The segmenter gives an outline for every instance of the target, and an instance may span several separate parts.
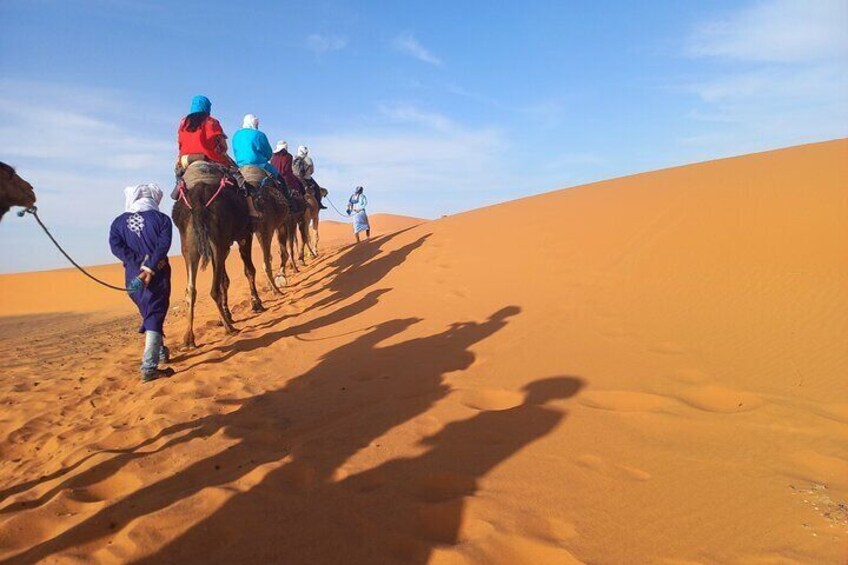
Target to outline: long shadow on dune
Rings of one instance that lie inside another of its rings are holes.
[[[365,263],[379,254],[388,242],[401,235],[415,228],[416,226],[404,229],[382,236],[376,237],[369,241],[357,244],[351,244],[338,249],[331,260],[327,260],[322,256],[319,261],[328,261],[319,268],[313,270],[305,277],[299,281],[298,286],[304,288],[310,288],[318,285],[329,276],[336,276],[352,268]],[[305,296],[310,297],[314,292]],[[324,272],[323,276],[317,276]],[[325,273],[328,269],[330,273]]]
[[[393,269],[405,261],[410,254],[423,245],[431,234],[425,234],[414,241],[396,250],[380,255],[379,250],[372,247],[360,249],[355,248],[340,256],[338,260],[330,265],[334,268],[330,276],[330,281],[328,285],[303,296],[304,300],[313,296],[325,290],[329,290],[332,294],[312,304],[306,311],[317,308],[324,308],[332,306],[376,284]]]
[[[318,306],[325,308],[336,305],[346,299],[377,284],[392,270],[402,264],[412,252],[423,245],[430,234],[425,234],[415,241],[400,248],[384,254],[375,259],[381,252],[381,247],[388,241],[408,230],[403,230],[383,237],[372,244],[356,246],[341,254],[329,264],[330,271],[312,284],[317,284],[329,279],[329,284],[298,297],[297,302],[302,302],[328,288],[333,294],[295,314],[288,313],[268,321],[243,328],[249,331],[263,330],[274,326],[283,321],[305,313]],[[208,359],[183,368],[180,372],[208,363],[217,363],[227,359],[239,351],[251,350],[251,346],[256,340],[251,338],[247,340],[239,340],[227,346],[214,348],[211,351],[222,351],[228,354],[225,358]],[[207,350],[199,350],[191,353],[183,353],[174,358],[174,362],[184,362],[205,354]],[[325,325],[343,319],[341,315],[322,316]],[[345,309],[346,316],[351,316],[364,310],[364,308],[355,306]],[[297,334],[290,330],[273,334],[278,338]],[[310,322],[307,329],[312,330],[322,327]],[[308,326],[300,325],[298,330],[305,330]],[[271,344],[276,338],[266,342]]]
[[[308,496],[311,489],[330,484],[347,460],[361,450],[373,448],[374,441],[390,430],[424,413],[450,391],[443,378],[446,373],[467,369],[475,359],[469,348],[503,328],[521,310],[513,305],[495,312],[484,322],[457,322],[441,333],[380,346],[419,321],[415,318],[390,320],[375,326],[358,338],[327,353],[313,369],[289,381],[284,388],[235,402],[239,407],[226,414],[214,414],[172,427],[171,433],[186,432],[172,440],[172,446],[199,438],[207,438],[222,431],[233,443],[223,451],[193,463],[170,476],[131,493],[55,537],[9,559],[17,563],[32,563],[59,552],[114,535],[138,518],[168,508],[206,489],[244,480],[253,481],[258,474],[269,473],[258,482],[285,497],[295,492]],[[251,528],[266,534],[269,522],[283,521],[292,533],[298,531],[298,517],[268,500],[248,516],[231,516],[228,503],[209,520],[230,524],[224,536],[190,548],[180,540],[191,541],[203,532],[200,525],[166,548],[151,562],[170,562],[172,555],[184,554],[187,561],[226,562],[216,551],[229,540],[242,548],[246,557],[229,562],[255,561],[248,555],[250,548],[263,553],[273,539],[256,540],[249,535]],[[272,554],[285,561],[283,547],[298,541],[279,539]],[[92,471],[99,478],[104,472]]]
[[[158,435],[132,448],[124,450],[105,450],[90,454],[74,464],[38,478],[0,491],[0,502],[13,495],[24,492],[45,482],[57,479],[73,471],[92,458],[104,453],[118,455],[63,482],[37,498],[0,508],[0,514],[34,508],[50,500],[59,492],[66,489],[80,489],[106,479],[118,471],[127,463],[156,451],[141,452],[137,451],[164,437],[178,433],[185,428],[181,426],[171,426]],[[381,279],[390,271],[405,261],[411,251],[419,247],[428,236],[424,236],[415,242],[387,254],[379,260],[366,263],[379,254],[384,244],[412,228],[408,228],[376,239],[367,245],[351,246],[343,250],[336,259],[329,263],[330,274],[321,278],[337,277],[357,265],[368,263],[361,268],[359,283],[343,294],[349,296],[360,290],[362,282],[373,284]],[[285,337],[299,335],[322,328],[352,317],[375,305],[380,297],[391,289],[376,289],[356,302],[304,323],[254,338],[242,339],[228,345],[211,349],[224,354],[220,357],[204,360],[181,369],[179,373],[185,373],[197,366],[224,362],[239,353],[266,347]],[[245,329],[256,331],[272,327],[297,314],[288,314]],[[174,358],[174,362],[184,361],[192,357],[184,354]],[[168,448],[183,441],[171,440],[162,449]],[[336,292],[334,296],[339,298],[340,294]],[[271,301],[272,306],[279,301]],[[337,303],[342,299],[332,301]]]
[[[35,499],[31,499],[8,505],[0,509],[0,514],[4,514],[37,507],[52,499],[57,493],[70,488],[78,488],[96,483],[109,477],[131,460],[154,452],[137,452],[141,449],[178,430],[169,428],[160,433],[129,449],[108,449],[96,451],[88,454],[73,464],[31,480],[8,487],[0,491],[0,502],[11,496],[27,491],[43,483],[57,479],[71,473],[92,459],[105,454],[117,455],[105,462],[96,465],[78,474],[74,475],[72,480],[65,481]]]
[[[317,473],[311,458],[320,459],[319,453],[297,453],[292,462],[269,473],[255,487],[228,500],[221,508],[156,553],[135,563],[182,563],[209,560],[224,563],[249,562],[302,564],[315,563],[429,563],[435,549],[450,547],[473,538],[480,522],[467,514],[468,499],[477,492],[479,480],[522,449],[555,429],[568,413],[547,403],[572,397],[585,385],[581,379],[569,375],[536,380],[526,385],[524,402],[511,409],[480,412],[465,420],[449,423],[440,431],[419,441],[429,449],[417,457],[395,458],[359,474],[331,477],[326,471]],[[340,427],[315,440],[321,449],[333,450],[345,432]]]
[[[328,287],[332,294],[304,309],[301,314],[319,307],[326,309],[337,305],[346,299],[377,284],[392,270],[404,262],[413,251],[423,245],[429,233],[404,246],[354,268],[346,267],[332,277]],[[363,298],[351,304],[308,322],[252,338],[241,338],[227,345],[217,347],[210,350],[221,352],[222,356],[203,360],[181,369],[181,373],[202,365],[224,362],[241,352],[253,351],[259,348],[266,347],[283,338],[315,330],[354,316],[375,304],[379,296],[389,289],[379,289],[369,293]],[[377,252],[376,248],[352,259],[346,254],[338,259],[339,266],[357,264],[360,259],[376,256]],[[287,314],[254,327],[250,330],[262,330],[272,327],[286,319],[293,318],[292,314]],[[300,298],[305,300],[309,296]]]
[[[31,499],[9,505],[0,509],[1,514],[36,508],[52,500],[55,496],[64,491],[76,492],[106,480],[116,474],[124,467],[133,461],[167,450],[197,437],[193,434],[175,436],[183,431],[195,428],[192,422],[167,427],[157,434],[130,448],[102,450],[89,454],[72,465],[38,478],[6,489],[0,493],[0,500],[35,487],[42,483],[68,475],[95,457],[107,454],[114,456],[73,475],[35,499]],[[160,447],[146,451],[140,451],[166,437],[170,439]]]
[[[216,364],[225,362],[239,354],[266,348],[283,338],[301,335],[315,330],[320,329],[353,317],[376,305],[382,295],[390,291],[392,289],[378,289],[368,293],[365,297],[353,303],[335,310],[328,314],[313,319],[307,322],[272,332],[268,332],[256,337],[240,339],[229,344],[211,349],[223,354],[220,356],[202,360],[181,370],[182,374],[196,367],[208,364]],[[269,322],[268,327],[275,325],[273,322]]]

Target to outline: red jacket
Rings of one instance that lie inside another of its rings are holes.
[[[279,172],[283,178],[289,190],[296,191],[303,195],[304,189],[300,181],[293,172],[292,165],[293,158],[291,154],[286,151],[280,151],[273,154],[270,162]]]
[[[219,139],[226,136],[219,122],[211,116],[206,118],[200,127],[194,131],[186,131],[186,118],[181,121],[178,132],[179,157],[190,154],[202,154],[212,161],[226,164],[230,161],[226,153],[219,152]]]

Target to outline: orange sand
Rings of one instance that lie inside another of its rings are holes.
[[[60,556],[59,562],[222,563],[846,563],[848,544],[848,139],[631,176],[534,197],[418,225],[374,223],[378,235],[372,243],[330,249],[292,281],[284,298],[263,292],[269,311],[253,316],[238,263],[231,261],[233,311],[241,333],[223,336],[203,284],[197,323],[199,350],[177,354],[171,380],[141,385],[136,376],[140,345],[128,304],[67,271],[0,277],[0,329],[5,364],[0,397],[0,558],[24,564]],[[167,336],[174,345],[185,327],[178,287]],[[56,283],[75,290],[73,305],[42,294]]]
[[[104,290],[72,268],[58,270],[0,275],[0,316],[17,316],[61,312],[92,312],[113,311],[127,313],[135,312],[134,308],[125,295],[114,291]],[[320,246],[328,248],[355,242],[352,227],[346,223],[330,220],[322,220],[320,228]],[[374,235],[385,234],[419,224],[424,220],[405,216],[385,214],[375,214],[370,217]],[[175,243],[174,250],[178,253],[171,258],[173,272],[172,283],[172,300],[182,300],[185,288],[185,266],[178,247]],[[123,269],[118,263],[85,268],[93,275],[111,284],[120,285],[123,281]],[[258,244],[254,244],[253,260],[258,272],[258,284],[268,289],[262,265],[263,258]],[[230,270],[239,275],[243,269],[235,246],[231,255]],[[278,248],[275,243],[272,249],[274,272],[278,269],[280,261]],[[200,275],[207,289],[211,279],[211,272]],[[61,240],[61,233],[53,234]]]

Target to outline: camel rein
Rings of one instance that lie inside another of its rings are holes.
[[[329,195],[325,196],[324,197],[330,204],[337,214],[349,222],[349,215],[343,214],[341,213],[331,200],[330,199]]]
[[[101,285],[110,289],[124,292],[128,292],[134,289],[112,285],[101,280],[89,273],[85,269],[72,259],[52,235],[41,220],[37,212],[37,208],[34,206],[17,212],[18,217],[23,217],[28,213],[32,215],[48,237],[62,254],[81,272],[86,276]]]

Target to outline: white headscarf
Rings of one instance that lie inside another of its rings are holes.
[[[285,150],[287,150],[288,146],[286,141],[282,140],[279,140],[276,145],[275,152],[279,152]]]
[[[305,157],[308,153],[308,148],[305,146],[299,146],[297,152],[297,156],[303,158],[301,157]]]
[[[251,114],[246,114],[243,119],[242,127],[248,129],[258,129],[259,121],[255,115]]]
[[[124,189],[125,197],[125,211],[135,213],[153,210],[158,210],[158,206],[163,196],[163,191],[158,185],[152,183],[148,184],[141,184],[134,186],[129,186]]]

